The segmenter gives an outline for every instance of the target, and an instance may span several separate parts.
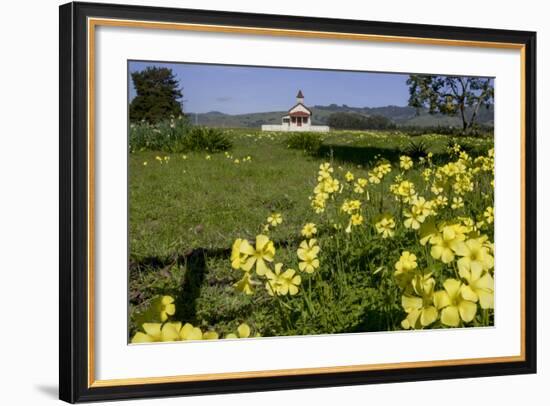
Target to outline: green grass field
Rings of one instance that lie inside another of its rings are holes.
[[[321,147],[315,155],[288,148],[287,133],[263,133],[248,129],[229,129],[223,131],[233,142],[233,148],[225,153],[192,152],[175,154],[156,151],[133,152],[129,157],[130,331],[131,336],[140,328],[139,313],[157,295],[169,295],[177,299],[175,319],[226,335],[244,321],[263,336],[389,330],[398,329],[405,314],[401,306],[399,289],[388,277],[406,242],[415,238],[406,230],[396,230],[397,237],[386,241],[376,237],[371,230],[345,237],[333,235],[328,221],[321,221],[311,206],[310,198],[317,183],[317,173],[322,162],[331,162],[334,168],[333,176],[343,183],[348,170],[357,178],[368,178],[370,171],[382,158],[399,167],[399,157],[404,154],[413,156],[420,151],[433,153],[433,165],[441,165],[450,160],[448,145],[457,142],[474,157],[485,154],[492,146],[492,139],[460,138],[456,140],[437,134],[412,137],[396,132],[341,131],[324,134]],[[299,232],[307,221],[319,224],[319,234],[331,240],[331,249],[321,250],[320,259],[323,265],[314,278],[303,278],[299,311],[289,310],[289,302],[276,301],[263,289],[256,289],[255,295],[246,295],[232,287],[242,276],[242,271],[233,269],[229,258],[235,238],[246,238],[252,242],[262,231],[268,216],[276,212],[283,216],[283,223],[269,231],[269,236],[277,249],[276,262],[296,263],[296,250],[302,240]],[[369,223],[381,212],[400,212],[399,203],[382,192],[399,172],[395,170],[378,185],[372,185],[371,200],[365,202],[363,215]],[[492,201],[492,189],[490,195],[468,200],[472,203],[460,214],[482,213],[488,201]],[[415,166],[405,177],[415,183],[422,183],[422,171]]]

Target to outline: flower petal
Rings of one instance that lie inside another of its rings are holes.
[[[447,326],[456,327],[459,325],[460,321],[460,317],[458,309],[456,306],[448,306],[441,311],[441,322]]]
[[[137,332],[131,340],[131,343],[143,343],[154,342],[154,339],[150,336],[149,335],[142,332]]]
[[[429,306],[422,309],[420,317],[420,323],[425,327],[431,324],[436,321],[438,316],[438,312],[434,306]]]
[[[465,322],[469,322],[473,320],[477,312],[477,305],[474,303],[470,301],[466,300],[462,300],[459,304],[458,307],[460,314],[461,317]]]
[[[479,297],[479,303],[481,308],[484,309],[490,309],[494,308],[494,294],[492,290],[491,291],[483,289],[479,289],[477,292]]]
[[[463,285],[461,288],[461,294],[464,299],[468,301],[475,302],[479,301],[478,300],[478,296],[476,292],[468,285]]]

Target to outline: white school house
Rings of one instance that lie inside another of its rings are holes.
[[[304,105],[304,95],[300,89],[296,97],[296,103],[293,107],[289,109],[287,114],[282,117],[282,121],[280,125],[262,125],[262,131],[302,131],[323,132],[327,132],[331,129],[327,126],[311,125],[312,112]]]

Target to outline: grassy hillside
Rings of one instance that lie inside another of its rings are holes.
[[[364,107],[352,107],[345,105],[340,106],[335,104],[327,106],[313,106],[311,109],[313,113],[313,124],[321,125],[326,124],[329,116],[337,112],[352,112],[368,116],[373,115],[381,115],[388,118],[400,126],[414,126],[423,127],[446,126],[461,127],[461,121],[459,117],[444,116],[439,114],[433,115],[429,114],[427,110],[421,110],[417,112],[414,108],[406,106]],[[202,125],[214,127],[245,128],[258,128],[263,124],[280,124],[282,117],[287,111],[277,111],[231,115],[215,111],[201,114],[188,113],[193,122]],[[478,112],[478,124],[492,125],[494,117],[494,107],[490,105],[489,109],[483,108]]]

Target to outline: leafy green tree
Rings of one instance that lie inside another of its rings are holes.
[[[147,67],[145,70],[133,72],[131,75],[134,86],[136,90],[136,96],[132,101],[130,105],[130,120],[133,122],[145,120],[150,123],[156,123],[163,120],[168,119],[172,116],[177,117],[183,114],[180,101],[183,95],[179,87],[179,83],[171,69],[163,67]]]
[[[376,115],[366,116],[361,114],[350,112],[335,112],[328,117],[327,124],[331,127],[337,129],[352,129],[356,130],[375,129],[390,129],[395,127],[391,120],[381,115]]]
[[[458,115],[462,121],[462,130],[466,133],[474,128],[477,116],[481,107],[489,107],[494,101],[494,88],[492,79],[488,78],[449,76],[410,75],[407,84],[409,88],[409,105],[416,108],[427,108],[431,114],[439,113],[454,116]]]

